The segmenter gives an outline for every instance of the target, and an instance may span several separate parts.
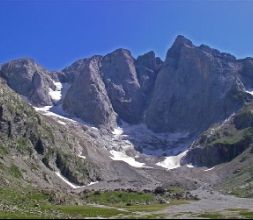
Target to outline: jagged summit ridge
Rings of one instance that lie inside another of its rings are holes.
[[[151,129],[156,132],[181,132],[197,133],[203,131],[213,123],[224,120],[233,112],[238,110],[245,102],[251,100],[251,96],[243,90],[253,89],[252,71],[253,71],[251,59],[238,60],[233,56],[211,48],[205,45],[195,46],[192,41],[179,34],[168,51],[164,62],[151,51],[134,59],[129,50],[120,48],[104,56],[95,56],[91,58],[80,59],[61,71],[51,73],[29,59],[20,59],[2,65],[1,75],[12,89],[24,96],[33,104],[38,106],[53,105],[53,101],[49,95],[49,90],[56,90],[55,81],[69,84],[69,89],[61,102],[65,111],[72,115],[97,126],[112,128],[121,120],[125,121],[131,124],[145,123]]]

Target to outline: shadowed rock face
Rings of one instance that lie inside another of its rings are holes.
[[[151,129],[158,132],[169,131],[185,131],[196,132],[205,130],[213,123],[224,119],[232,113],[240,108],[246,100],[251,98],[243,92],[244,87],[239,78],[239,74],[240,66],[234,57],[220,52],[203,45],[199,47],[194,46],[192,42],[182,36],[178,36],[174,44],[169,50],[165,61],[157,77],[151,102],[148,108],[145,121]]]
[[[79,68],[79,76],[75,79],[64,100],[63,106],[64,110],[65,110],[73,115],[82,119],[87,122],[99,127],[101,126],[105,126],[109,128],[116,126],[116,115],[113,109],[109,98],[108,98],[106,90],[100,74],[101,57],[96,56],[86,60]]]
[[[56,88],[49,74],[49,73],[31,59],[17,59],[2,65],[0,73],[1,77],[5,79],[9,87],[18,93],[28,98],[29,101],[34,105],[39,106],[52,105],[51,99],[49,95],[49,88]]]
[[[152,94],[157,75],[157,73],[160,69],[162,65],[162,60],[161,62],[160,58],[155,57],[155,52],[151,51],[139,57],[138,57],[135,63],[136,67],[137,74],[141,89],[141,91],[144,97],[145,109],[147,105],[148,106],[150,99],[151,94]]]
[[[108,94],[115,112],[117,112],[120,118],[127,122],[132,123],[137,123],[141,121],[143,108],[143,98],[142,94],[140,90],[140,85],[137,76],[134,60],[129,51],[124,49],[119,49],[103,57],[102,62],[102,66],[101,71],[102,75]]]
[[[190,163],[196,166],[204,166],[211,167],[221,163],[228,162],[230,161],[243,152],[248,148],[252,147],[253,139],[253,103],[251,102],[243,107],[239,112],[233,115],[223,123],[212,127],[206,131],[201,134],[197,140],[193,143],[188,152],[182,163],[186,164]]]

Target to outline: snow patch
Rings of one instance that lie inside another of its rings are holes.
[[[85,187],[83,186],[78,186],[74,184],[69,181],[63,176],[61,174],[58,170],[57,172],[55,172],[56,175],[68,185],[72,188],[74,189],[78,189],[82,187]]]
[[[116,128],[112,131],[113,136],[114,135],[122,135],[124,131],[123,132],[123,128],[119,127],[118,127]]]
[[[96,181],[95,182],[91,182],[87,185],[90,186],[98,183],[100,182]]]
[[[191,164],[187,164],[186,167],[190,168],[194,168],[195,167]]]
[[[204,172],[207,172],[212,170],[216,167],[211,167],[213,168],[205,169]]]
[[[52,107],[53,106],[46,106],[42,107],[34,107],[35,110],[39,112],[45,112],[49,111]]]
[[[86,159],[86,156],[84,156],[83,157],[82,152],[81,152],[77,155],[79,158]]]
[[[188,150],[186,150],[184,151],[179,154],[175,156],[171,156],[165,157],[165,160],[160,162],[156,163],[157,166],[160,166],[165,168],[169,170],[174,169],[181,167],[181,163],[180,163],[182,158],[187,155]]]
[[[116,150],[111,150],[110,153],[113,156],[110,156],[111,159],[117,161],[123,161],[130,165],[131,166],[137,168],[141,168],[145,167],[145,164],[143,163],[141,163],[135,160],[136,159],[129,156],[124,152],[114,151]]]
[[[70,118],[68,118],[59,114],[57,114],[51,111],[54,110],[52,109],[56,110],[56,107],[50,106],[45,106],[43,107],[39,107],[41,108],[35,107],[34,108],[35,110],[46,116],[50,116],[65,120],[70,121],[74,123],[76,123],[76,121]]]
[[[62,97],[62,90],[63,86],[61,82],[57,82],[53,81],[54,84],[56,88],[57,89],[53,90],[50,88],[49,89],[49,95],[53,101],[60,101]]]
[[[58,171],[54,173],[63,181],[72,188],[74,189],[78,189],[93,185],[99,183],[98,181],[94,182],[90,182],[87,186],[79,186],[74,184],[69,181],[63,176],[62,177],[61,173]]]
[[[58,120],[57,121],[58,123],[64,125],[66,125],[66,123],[62,121]]]
[[[245,92],[252,95],[253,97],[253,90],[245,90]]]

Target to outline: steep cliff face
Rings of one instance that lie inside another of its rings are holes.
[[[101,77],[100,71],[101,61],[102,57],[96,56],[86,60],[80,67],[79,65],[78,77],[75,79],[64,100],[63,106],[64,110],[71,114],[84,120],[84,121],[99,127],[104,126],[108,128],[112,128],[116,126],[116,121],[117,117],[113,109],[109,98],[108,98],[104,83]]]
[[[138,57],[135,63],[138,79],[140,86],[141,92],[143,96],[145,106],[144,111],[149,104],[151,95],[152,95],[154,86],[157,76],[157,74],[161,67],[163,62],[160,58],[156,57],[154,52],[152,51]]]
[[[245,101],[251,99],[251,96],[245,94],[243,85],[240,79],[239,74],[240,66],[234,57],[220,52],[203,45],[199,47],[194,46],[191,41],[182,36],[178,36],[174,44],[169,50],[165,61],[159,72],[155,83],[154,90],[150,105],[148,108],[145,120],[148,126],[153,130],[158,132],[171,131],[169,132],[182,131],[196,132],[206,130],[212,123],[223,120],[242,106]]]
[[[33,60],[31,59],[17,59],[2,65],[1,67],[0,76],[5,79],[9,87],[18,93],[24,96],[34,105],[39,106],[52,105],[52,101],[49,95],[49,88],[54,90],[55,86],[48,71],[44,69]]]
[[[124,49],[119,49],[103,57],[101,71],[108,95],[112,103],[113,108],[120,118],[127,122],[132,123],[136,123],[140,122],[142,117],[143,103],[143,97],[140,90],[140,85],[138,81],[134,60],[129,51]]]

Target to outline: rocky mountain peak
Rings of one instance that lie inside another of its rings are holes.
[[[169,50],[168,51],[166,55],[165,64],[170,63],[171,65],[173,62],[175,66],[179,61],[180,57],[182,53],[185,54],[185,52],[193,51],[191,50],[195,48],[195,47],[192,42],[188,39],[181,35],[178,35],[173,44]],[[172,60],[174,59],[175,61]]]
[[[148,52],[138,57],[136,61],[137,65],[140,65],[148,68],[152,70],[154,70],[156,67],[157,62],[156,57],[154,51],[149,51],[151,52]]]
[[[87,59],[81,63],[78,67],[78,74],[71,87],[67,93],[63,103],[64,110],[73,115],[80,118],[89,123],[98,127],[103,127],[112,128],[116,126],[116,114],[113,109],[109,98],[106,91],[104,83],[101,77],[100,69],[101,63],[101,57],[97,56],[94,56],[88,59]]]
[[[172,47],[175,46],[193,46],[193,44],[191,40],[182,35],[178,35],[176,38],[174,43]]]
[[[7,82],[8,86],[18,93],[26,97],[33,104],[37,106],[51,105],[52,101],[49,95],[49,88],[55,89],[55,86],[50,75],[48,71],[44,69],[41,65],[37,64],[33,59],[27,58],[21,58],[9,62],[2,65],[0,75]]]

